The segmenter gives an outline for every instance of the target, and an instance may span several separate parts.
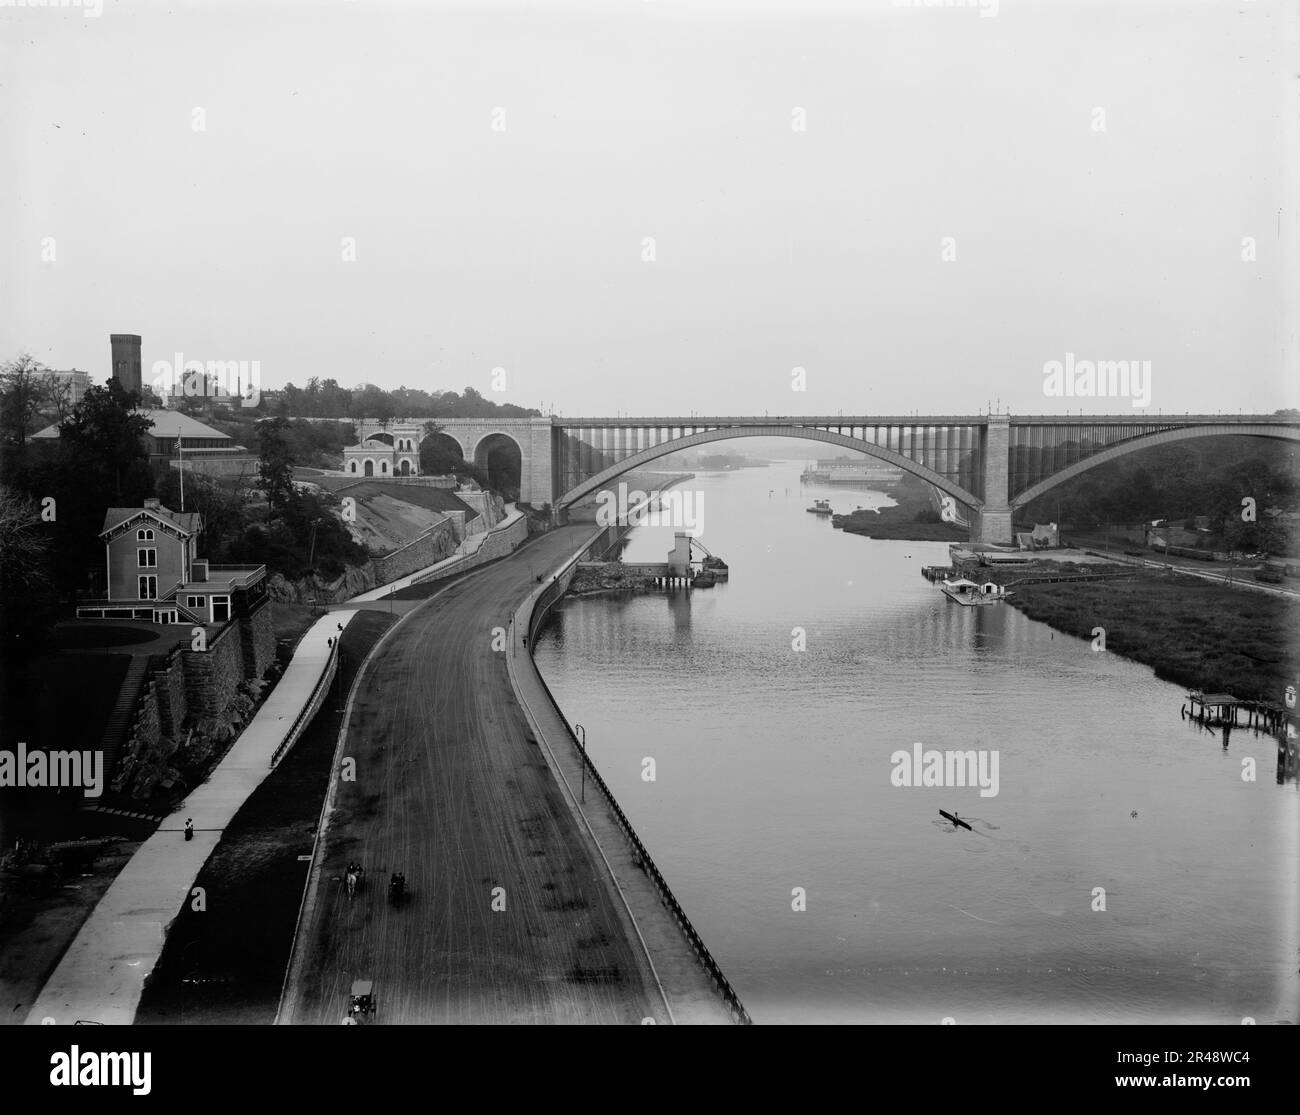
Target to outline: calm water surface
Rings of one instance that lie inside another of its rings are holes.
[[[947,563],[946,544],[872,540],[844,534],[804,510],[815,497],[829,497],[837,512],[889,502],[875,493],[799,485],[800,463],[697,476],[689,487],[704,493],[703,542],[732,566],[731,582],[709,590],[566,600],[537,642],[536,660],[567,716],[586,727],[589,751],[756,1022],[1023,1022],[1296,1021],[1298,1000],[1297,787],[1276,785],[1274,741],[1238,730],[1229,746],[1180,720],[1183,691],[1137,665],[1031,621],[1007,605],[962,609],[919,576],[920,565]],[[891,785],[891,755],[920,741],[927,748],[997,750],[999,794],[982,798],[979,789]],[[664,560],[672,531],[645,528],[633,534],[628,560]],[[975,831],[955,831],[937,815],[941,808],[970,820]],[[1256,759],[1258,781],[1242,781],[1242,759]],[[645,757],[655,760],[655,782],[641,779]],[[794,888],[806,892],[806,911],[792,910]],[[795,628],[805,631],[807,650],[792,650]],[[1105,911],[1095,910],[1094,888],[1105,888]]]

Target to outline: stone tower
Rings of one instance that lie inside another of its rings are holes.
[[[123,389],[129,392],[142,392],[141,337],[138,335],[124,334],[111,334],[110,338],[112,353],[112,376],[117,378]]]

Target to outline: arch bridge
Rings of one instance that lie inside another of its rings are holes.
[[[921,478],[968,508],[972,542],[1010,543],[1014,511],[1079,473],[1131,452],[1176,441],[1210,436],[1243,435],[1300,441],[1300,418],[1283,415],[1151,415],[1019,416],[990,414],[970,416],[595,417],[591,418],[441,419],[441,434],[455,439],[466,459],[486,467],[492,454],[504,446],[519,453],[521,501],[559,513],[608,485],[621,474],[679,450],[736,437],[792,437],[856,450]]]

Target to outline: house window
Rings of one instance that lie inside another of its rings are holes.
[[[150,541],[154,540],[154,531],[151,529],[141,529],[137,531],[137,541]]]
[[[143,575],[138,577],[138,599],[157,599],[157,577],[154,575]]]
[[[230,596],[214,596],[212,599],[212,618],[214,623],[229,620],[230,616]]]
[[[204,610],[205,606],[205,596],[200,596],[190,595],[186,597],[186,607],[190,609]]]
[[[153,548],[142,548],[137,551],[139,568],[157,568],[157,551]]]

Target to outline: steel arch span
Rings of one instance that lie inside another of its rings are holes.
[[[733,426],[701,431],[667,441],[640,451],[617,462],[571,488],[555,500],[555,509],[562,511],[626,472],[683,449],[718,441],[741,437],[781,437],[798,438],[853,449],[917,476],[976,511],[985,504],[983,499],[937,472],[895,451],[852,436],[806,426],[779,426],[767,424],[753,427]]]
[[[1097,466],[1145,449],[1195,438],[1231,436],[1250,436],[1300,442],[1300,428],[1276,424],[1258,424],[1226,423],[1222,425],[1202,425],[1178,427],[1140,435],[1114,444],[1060,469],[1011,498],[1010,505],[1013,511],[1017,511],[1039,496]]]

